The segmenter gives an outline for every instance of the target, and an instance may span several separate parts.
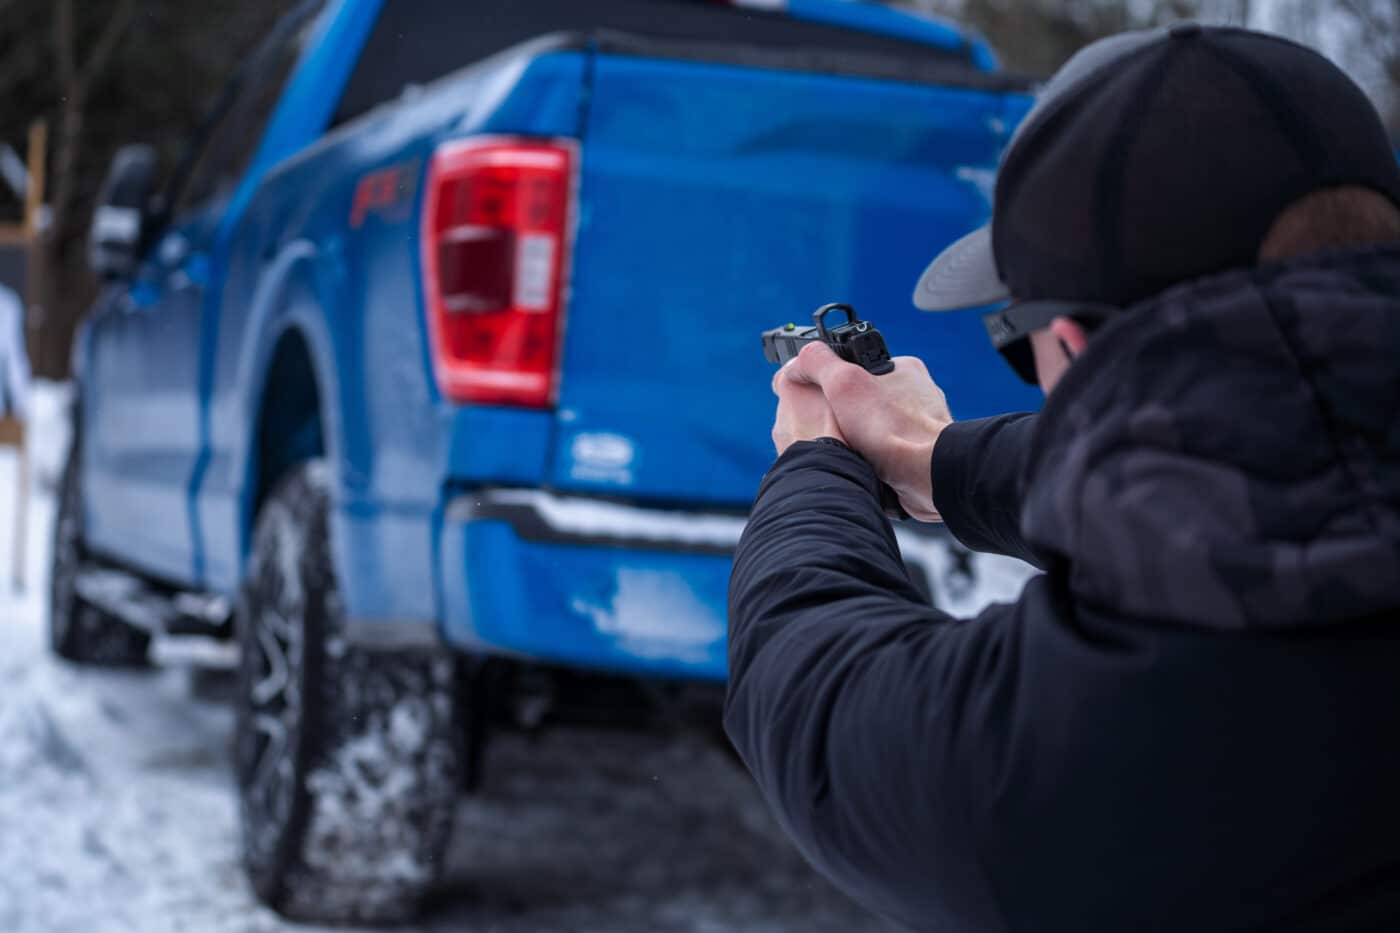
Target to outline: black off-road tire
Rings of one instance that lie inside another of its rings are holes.
[[[49,636],[51,648],[57,655],[75,663],[106,667],[142,667],[148,664],[150,635],[84,601],[76,590],[76,579],[87,557],[83,539],[83,505],[80,464],[79,434],[75,425],[74,435],[61,480],[57,513],[54,521],[49,590]]]
[[[456,682],[453,657],[442,653],[370,651],[345,642],[343,609],[331,559],[328,525],[329,496],[325,463],[316,461],[292,469],[277,485],[259,512],[246,579],[235,616],[241,656],[233,754],[239,792],[245,866],[256,896],[283,915],[298,920],[340,923],[388,923],[412,919],[421,899],[439,877],[461,782],[463,744],[456,726]]]

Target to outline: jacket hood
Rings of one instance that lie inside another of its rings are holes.
[[[1357,620],[1400,609],[1400,244],[1227,274],[1178,287],[1134,307],[1102,329],[1046,401],[1028,459],[1022,532],[1053,573],[1065,573],[1076,601],[1130,617],[1218,628],[1287,627]]]

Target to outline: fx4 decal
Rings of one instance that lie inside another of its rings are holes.
[[[353,229],[359,229],[370,214],[376,215],[384,222],[401,222],[409,219],[419,171],[419,161],[414,159],[375,170],[360,177],[356,184],[349,217],[349,226]]]

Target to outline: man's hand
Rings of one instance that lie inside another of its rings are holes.
[[[826,429],[814,436],[836,436],[870,461],[878,476],[898,494],[904,508],[914,518],[927,521],[941,520],[933,503],[930,468],[933,448],[943,428],[953,422],[943,391],[934,383],[921,360],[913,357],[897,357],[895,371],[876,377],[859,366],[840,359],[825,343],[815,342],[804,347],[798,356],[780,371],[773,384],[780,398],[801,399],[805,411],[833,417],[839,434]],[[785,416],[780,402],[775,441]],[[816,391],[822,406],[798,390]]]
[[[771,388],[780,400],[771,437],[779,456],[794,442],[830,437],[846,442],[835,416],[820,387],[787,379],[783,375],[797,361],[794,360],[775,374]]]

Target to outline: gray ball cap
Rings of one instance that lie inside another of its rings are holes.
[[[993,248],[992,227],[990,223],[955,241],[935,258],[919,279],[913,297],[914,306],[927,311],[949,311],[980,307],[1008,300],[1011,295],[999,272]],[[1002,163],[1027,134],[1028,128],[1041,123],[1050,116],[1083,85],[1100,78],[1102,71],[1165,36],[1173,26],[1123,33],[1091,43],[1072,56],[1041,90],[1034,105],[1018,127],[1003,156]]]

